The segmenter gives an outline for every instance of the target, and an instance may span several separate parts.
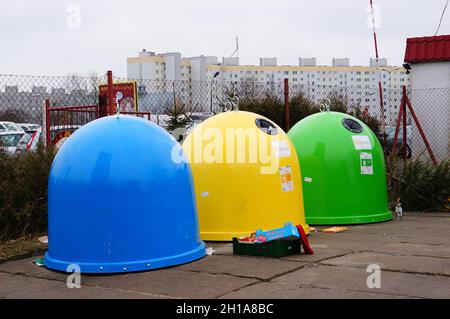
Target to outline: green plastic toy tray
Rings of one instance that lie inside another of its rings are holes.
[[[300,254],[300,239],[292,240],[278,239],[264,243],[257,243],[259,244],[251,243],[240,243],[237,238],[233,238],[233,254],[240,255],[265,256],[263,257],[280,257],[297,254]]]

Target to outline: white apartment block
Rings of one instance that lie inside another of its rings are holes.
[[[277,65],[277,58],[260,58],[259,65],[240,65],[238,57],[223,58],[221,64],[215,56],[201,56],[186,58],[182,58],[180,53],[172,53],[156,54],[145,50],[140,52],[138,57],[127,58],[127,74],[129,79],[135,79],[141,82],[140,89],[141,93],[167,95],[173,91],[173,81],[177,87],[177,92],[182,92],[180,98],[186,103],[199,106],[201,110],[207,111],[210,104],[216,103],[216,96],[221,94],[218,89],[231,84],[239,85],[244,82],[255,83],[268,87],[272,85],[280,87],[285,78],[289,80],[291,95],[301,89],[313,102],[321,102],[332,92],[338,94],[344,98],[348,105],[356,105],[367,108],[373,114],[380,114],[380,107],[378,89],[378,81],[382,82],[386,122],[389,125],[395,124],[396,114],[401,101],[401,85],[409,86],[409,76],[403,67],[388,66],[386,59],[370,59],[370,66],[350,66],[349,58],[332,58],[332,66],[317,66],[315,58],[299,58],[299,66]]]

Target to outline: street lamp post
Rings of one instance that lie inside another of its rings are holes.
[[[213,86],[214,80],[220,73],[218,70],[213,76],[211,80],[210,97],[210,110],[211,116],[213,113]]]

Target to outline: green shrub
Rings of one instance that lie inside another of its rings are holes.
[[[239,109],[245,111],[253,112],[261,115],[266,117],[274,122],[281,127],[284,128],[284,105],[280,99],[271,95],[266,95],[263,99],[259,100],[251,100],[249,99],[241,100],[239,104]]]
[[[265,97],[261,100],[245,98],[239,104],[239,108],[240,110],[253,112],[264,116],[276,123],[276,124],[286,130],[285,109],[284,101],[277,97],[267,93]],[[335,94],[331,94],[328,98],[327,104],[329,103],[331,111],[346,113],[359,119],[369,126],[378,137],[380,132],[380,125],[379,120],[362,111],[359,107],[348,107],[343,99],[339,96]],[[301,92],[299,94],[290,98],[289,105],[289,109],[290,127],[294,126],[297,122],[310,115],[317,113],[321,111],[321,107],[313,102]]]
[[[54,155],[54,151],[46,149],[43,145],[39,145],[35,152],[29,152],[21,156],[11,156],[0,150],[0,240],[5,240],[33,234],[45,232],[47,228],[47,185],[49,172]]]
[[[436,165],[429,161],[425,161],[417,158],[408,160],[405,162],[398,158],[390,158],[388,164],[388,169],[391,179],[390,196],[393,203],[397,197],[401,198],[402,207],[407,210],[416,211],[449,211],[450,183],[450,160],[443,161]]]

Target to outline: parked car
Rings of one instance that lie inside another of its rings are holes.
[[[5,121],[0,121],[0,132],[5,132],[9,131],[10,132],[14,132],[23,131],[23,129],[17,124],[13,122]]]
[[[38,144],[42,134],[42,128],[39,124],[21,123],[17,124],[23,129],[25,133],[18,143],[16,153],[19,154],[29,151],[33,151],[37,149]]]
[[[16,152],[18,144],[22,137],[24,136],[25,132],[20,126],[13,122],[5,121],[0,121],[0,148],[5,151],[9,154],[14,155]]]
[[[41,129],[41,125],[36,124],[24,123],[16,123],[25,131],[34,131],[40,129]]]
[[[391,151],[393,146],[394,140],[395,131],[396,127],[394,126],[386,126],[385,130],[386,134],[386,147],[389,152]],[[407,125],[406,130],[406,152],[407,158],[411,158],[412,154],[410,144],[411,146],[411,125]],[[399,156],[403,156],[403,127],[401,126],[399,130],[396,147],[396,152]]]
[[[0,148],[7,153],[11,155],[15,155],[16,153],[18,144],[21,139],[24,135],[25,133],[23,130],[19,131],[15,131],[10,130],[6,131],[0,131]]]

